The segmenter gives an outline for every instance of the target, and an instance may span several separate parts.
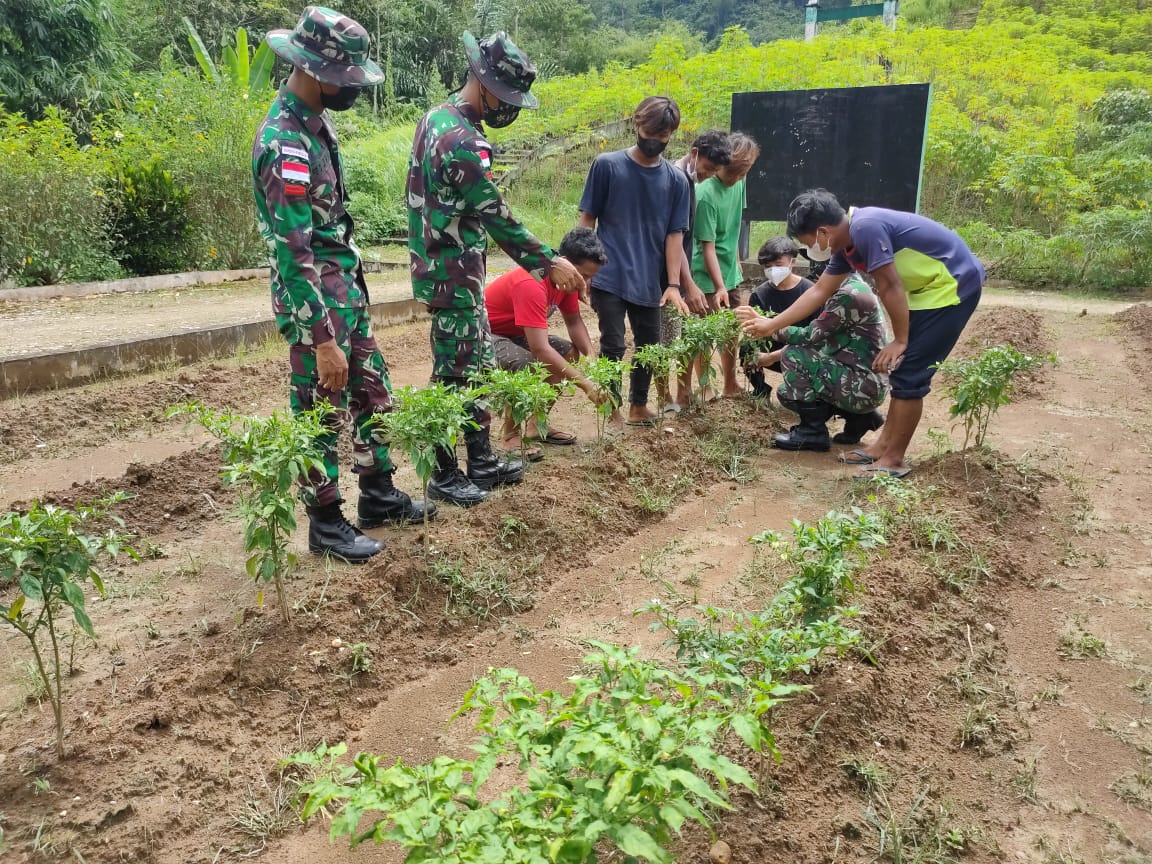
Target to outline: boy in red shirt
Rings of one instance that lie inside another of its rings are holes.
[[[578,292],[560,290],[546,277],[541,283],[521,267],[496,278],[485,290],[485,304],[492,335],[496,363],[500,368],[516,371],[535,363],[542,363],[549,372],[548,382],[556,384],[569,379],[597,405],[604,400],[605,394],[572,364],[580,357],[591,355],[591,340],[580,312]],[[559,255],[573,265],[588,284],[607,260],[603,247],[593,229],[575,228],[566,234],[558,249]],[[570,341],[548,333],[548,318],[556,309],[561,312]],[[505,417],[503,446],[510,451],[519,449],[521,442],[510,417]],[[549,429],[543,441],[550,444],[572,445],[577,438],[570,433]],[[539,438],[539,431],[531,420],[525,429],[529,438]],[[529,458],[537,459],[541,455],[539,449],[527,452]]]

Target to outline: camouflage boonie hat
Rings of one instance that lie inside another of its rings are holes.
[[[538,99],[529,92],[538,71],[524,53],[502,31],[486,37],[478,42],[471,32],[466,32],[462,35],[469,66],[474,74],[488,90],[502,102],[522,108],[538,109]]]
[[[304,11],[294,30],[272,30],[267,33],[266,40],[275,54],[323,83],[340,86],[364,88],[382,83],[385,77],[379,66],[369,58],[370,37],[365,28],[354,20],[331,9],[310,5]]]

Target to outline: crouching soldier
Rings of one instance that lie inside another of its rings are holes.
[[[293,413],[304,412],[325,401],[334,408],[328,431],[319,440],[325,472],[314,472],[300,488],[310,521],[309,550],[355,563],[364,562],[384,549],[382,543],[362,533],[343,517],[339,487],[338,432],[351,411],[354,467],[360,483],[359,514],[361,527],[422,520],[425,504],[394,488],[389,448],[374,424],[374,415],[391,409],[388,369],[372,333],[360,256],[354,241],[335,129],[326,111],[349,109],[362,89],[383,82],[382,70],[369,59],[369,33],[354,20],[322,7],[308,7],[294,30],[273,30],[266,37],[274,52],[295,67],[256,134],[252,170],[259,228],[270,250],[272,301],[278,328],[288,343],[291,374],[290,402]]]
[[[876,410],[887,395],[887,378],[873,371],[871,362],[887,342],[885,323],[878,300],[864,281],[854,275],[845,280],[825,305],[819,316],[808,325],[781,328],[774,336],[784,347],[761,357],[762,366],[779,362],[783,380],[777,392],[781,405],[799,414],[800,422],[786,433],[775,435],[774,444],[781,449],[827,451],[831,448],[826,422],[837,413],[846,417],[845,433],[858,441],[860,436],[881,424],[883,419]]]

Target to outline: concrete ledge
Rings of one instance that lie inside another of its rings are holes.
[[[20,357],[0,361],[0,398],[7,398],[167,367],[185,365],[205,359],[230,355],[243,347],[254,347],[273,337],[278,337],[274,321],[270,319],[118,343],[112,343],[28,357]],[[381,327],[407,322],[426,315],[426,306],[412,299],[374,303],[370,308],[374,324]]]
[[[50,299],[83,297],[102,294],[125,293],[143,293],[153,291],[178,289],[203,285],[216,285],[230,282],[260,279],[268,280],[268,267],[256,268],[231,270],[199,271],[106,281],[74,283],[17,288],[0,288],[0,301],[23,302]],[[409,264],[403,263],[364,261],[364,272],[377,273],[398,270],[408,270]]]

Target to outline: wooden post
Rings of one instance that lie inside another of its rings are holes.
[[[818,0],[808,0],[805,10],[805,41],[810,41],[816,37],[818,33],[818,9],[819,5]]]
[[[884,5],[882,17],[883,24],[890,29],[896,30],[896,21],[898,9],[898,0],[884,0]]]

